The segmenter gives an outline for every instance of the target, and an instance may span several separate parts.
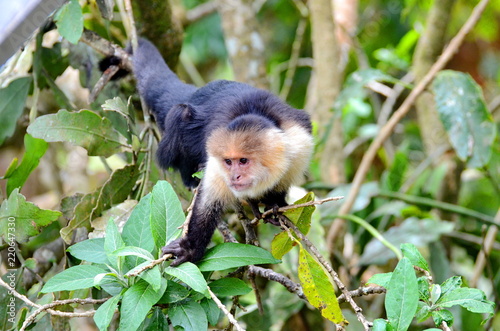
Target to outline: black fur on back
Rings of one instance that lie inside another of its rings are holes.
[[[280,129],[283,122],[292,120],[305,128],[310,132],[311,128],[309,117],[304,111],[292,108],[270,92],[255,88],[249,85],[231,81],[221,80],[212,82],[200,88],[181,82],[177,76],[170,70],[153,44],[146,40],[140,39],[138,48],[133,56],[133,64],[139,92],[151,109],[163,134],[157,153],[158,161],[161,167],[166,168],[172,167],[180,171],[184,184],[190,187],[196,186],[199,181],[191,176],[203,167],[207,158],[205,144],[210,133],[215,129],[224,126],[231,130],[242,130],[249,127],[265,129],[273,127]]]

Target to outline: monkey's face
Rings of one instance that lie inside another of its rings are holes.
[[[250,159],[243,157],[239,158],[223,158],[223,166],[227,174],[226,178],[228,185],[233,191],[238,192],[243,192],[249,189],[253,186],[253,179],[250,170],[253,166],[252,162]]]

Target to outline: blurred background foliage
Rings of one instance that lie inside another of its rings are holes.
[[[430,151],[425,147],[422,126],[413,110],[395,129],[391,137],[378,152],[351,212],[367,221],[393,243],[411,242],[418,246],[429,261],[437,283],[453,275],[463,275],[464,282],[482,289],[497,306],[497,315],[485,325],[480,325],[481,319],[466,311],[456,311],[456,330],[500,329],[498,306],[500,302],[500,237],[496,232],[484,265],[478,272],[476,262],[489,229],[496,229],[490,222],[500,223],[500,146],[498,135],[490,145],[491,157],[479,167],[472,167],[458,157],[453,148]],[[341,79],[342,88],[334,104],[330,104],[330,117],[338,116],[342,124],[343,163],[334,158],[326,161],[345,169],[345,181],[326,181],[319,161],[325,159],[322,148],[326,138],[317,127],[324,123],[315,123],[318,148],[304,187],[320,196],[346,195],[362,157],[381,127],[380,118],[388,97],[376,89],[356,85],[355,75],[370,69],[377,70],[369,80],[390,90],[414,68],[415,49],[427,23],[433,0],[360,0],[356,7],[357,21]],[[141,109],[132,77],[108,83],[95,100],[89,104],[88,96],[101,75],[97,64],[103,56],[84,43],[73,44],[62,38],[52,24],[47,24],[16,54],[14,68],[5,63],[0,72],[0,87],[4,89],[21,76],[32,76],[26,100],[21,100],[24,110],[15,125],[14,133],[0,145],[0,175],[5,175],[14,158],[23,159],[25,130],[33,120],[30,116],[54,113],[61,109],[89,109],[103,115],[101,105],[118,95],[123,100],[131,100],[130,108]],[[270,88],[278,95],[283,91],[300,20],[306,20],[298,54],[299,61],[285,100],[293,106],[316,112],[307,105],[312,93],[311,78],[314,74],[311,65],[315,59],[309,18],[299,9],[309,5],[298,0],[263,0],[246,3],[254,9],[264,49],[261,54]],[[65,211],[61,201],[66,197],[93,192],[104,184],[111,171],[136,161],[126,152],[107,157],[89,156],[84,149],[67,143],[50,143],[46,152],[20,191],[27,199],[41,208]],[[187,13],[211,2],[192,0],[176,0],[169,3],[182,29],[182,43],[167,60],[177,62],[176,70],[184,81],[199,85],[217,79],[235,79],[222,23],[223,18],[215,9],[195,20],[186,19]],[[338,212],[339,204],[327,204],[318,208],[310,237],[328,255],[345,282],[353,289],[363,284],[372,274],[393,270],[395,263],[394,255],[359,225],[347,222],[341,238],[328,253],[327,232]],[[490,120],[498,130],[500,118],[500,1],[492,1],[477,25],[448,64],[446,68],[469,74],[480,89]],[[309,310],[301,300],[273,282],[266,286],[263,295],[268,313],[262,318],[254,308],[241,317],[259,329],[282,330],[315,330],[324,323],[316,311]],[[85,28],[124,47],[129,39],[117,8],[113,20],[103,19],[95,1],[81,1]],[[62,217],[20,246],[20,257],[29,258],[36,251],[60,238],[59,230],[67,225],[68,217]],[[469,16],[477,1],[459,0],[453,5],[447,26],[445,44],[455,35]],[[381,296],[370,296],[360,301],[369,318],[383,315]],[[153,164],[144,191],[130,193],[130,198],[138,200],[163,174]],[[276,231],[267,227],[260,227],[260,239],[266,249]],[[389,108],[389,114],[398,108],[410,90],[404,89]],[[290,253],[279,270],[284,273],[291,272],[293,264],[286,261],[297,257]],[[138,19],[138,33],[145,36],[152,29]],[[85,236],[103,226],[96,221],[78,236]],[[61,253],[44,262],[49,270],[62,258]],[[0,180],[0,201],[7,198],[6,180]],[[358,327],[354,318],[346,311],[353,331]],[[181,197],[189,197],[189,193],[177,185]],[[412,88],[416,82],[406,82],[405,86]],[[135,111],[136,116],[142,119],[141,111]],[[339,64],[332,58],[331,67]]]

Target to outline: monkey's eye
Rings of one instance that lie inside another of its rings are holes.
[[[241,163],[239,164],[245,164],[249,161],[248,160],[247,158],[240,158],[239,162]]]
[[[229,159],[224,159],[224,163],[225,161],[226,165],[231,166],[232,165],[232,161]]]

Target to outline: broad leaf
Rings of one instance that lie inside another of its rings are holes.
[[[335,288],[330,276],[322,266],[300,245],[299,260],[299,267],[298,274],[304,293],[311,304],[319,310],[322,316],[337,324],[343,325],[346,322],[344,318],[335,294]]]
[[[178,237],[181,232],[179,228],[185,222],[185,216],[178,198],[171,186],[167,181],[158,181],[152,190],[151,205],[151,214],[150,225],[153,238],[157,247],[162,247],[174,239]]]
[[[25,153],[23,157],[21,164],[14,170],[9,172],[8,177],[7,174],[4,178],[8,178],[7,185],[7,196],[16,188],[20,188],[22,187],[32,171],[38,166],[40,159],[45,153],[47,149],[48,145],[44,140],[38,139],[32,137],[27,133],[24,138],[25,149]]]
[[[189,286],[194,290],[203,294],[207,297],[209,297],[208,289],[207,288],[207,284],[201,272],[196,265],[189,262],[186,262],[176,267],[167,267],[164,272],[168,274],[177,278]]]
[[[104,249],[107,255],[111,255],[111,254],[115,255],[114,253],[125,246],[125,243],[124,243],[120,233],[113,219],[109,219],[106,229],[106,234],[104,246]]]
[[[426,260],[423,257],[416,247],[415,245],[406,243],[400,246],[401,249],[404,257],[408,258],[413,265],[419,267],[424,270],[430,272],[430,270]]]
[[[60,230],[61,238],[69,245],[72,241],[73,232],[76,228],[88,226],[90,221],[90,216],[96,204],[96,202],[99,196],[99,191],[95,191],[95,192],[84,195],[76,205],[73,212],[73,217],[68,224],[68,225]]]
[[[387,288],[387,292],[385,300],[385,305],[388,319],[395,330],[399,330],[403,331],[407,330],[417,310],[419,297],[418,290],[417,280],[413,266],[409,259],[405,257],[400,260],[393,273]]]
[[[436,106],[441,120],[449,137],[451,143],[459,158],[468,162],[469,167],[481,167],[488,163],[491,153],[491,147],[496,135],[496,126],[486,106],[481,89],[473,79],[467,74],[449,70],[439,72],[432,84],[432,88],[435,95]]]
[[[164,304],[168,304],[178,302],[185,299],[189,296],[190,292],[187,288],[180,284],[174,281],[170,280],[167,281],[167,286],[168,290],[164,293],[163,297],[160,299],[158,303]]]
[[[436,326],[440,326],[443,322],[446,322],[448,326],[452,326],[454,321],[453,315],[452,314],[449,310],[443,309],[441,310],[436,310],[431,313],[432,317]]]
[[[94,286],[94,279],[97,275],[108,272],[106,270],[94,265],[78,265],[65,270],[49,279],[40,292],[45,293],[57,291],[69,291],[88,288]]]
[[[123,147],[126,147],[123,137],[116,131],[113,128],[110,121],[89,110],[83,110],[76,112],[70,112],[62,108],[57,114],[51,114],[38,117],[28,128],[28,131],[33,137],[42,139],[48,142],[68,142],[85,148],[90,156],[103,156],[107,157],[122,151]]]
[[[69,253],[78,259],[100,264],[104,264],[109,263],[104,250],[104,238],[94,238],[92,239],[84,240],[69,247],[67,250]]]
[[[0,145],[2,145],[6,138],[11,137],[15,130],[17,121],[23,113],[24,107],[30,86],[31,82],[31,77],[22,77],[11,82],[7,87],[0,89]]]
[[[222,278],[217,280],[210,283],[209,286],[213,293],[217,295],[222,297],[242,295],[249,293],[251,289],[245,282],[240,279],[232,277]]]
[[[65,228],[61,229],[61,236],[67,243],[71,242],[72,234],[75,229],[80,227],[89,226],[90,220],[100,216],[103,211],[115,204],[123,202],[129,195],[136,182],[139,175],[139,171],[137,165],[128,165],[123,168],[115,170],[103,186],[95,192],[85,195],[75,208],[74,216]]]
[[[81,7],[80,6],[78,0],[69,0],[71,1],[62,6],[56,14],[54,18],[59,32],[62,36],[72,43],[77,44],[82,34],[83,30],[83,21],[84,21]]]
[[[283,214],[287,217],[297,226],[302,233],[306,235],[309,231],[311,224],[311,218],[313,213],[315,209],[315,206],[310,206],[289,210]],[[271,250],[272,254],[275,258],[280,259],[287,253],[292,249],[295,241],[291,239],[286,231],[284,231],[276,235],[271,244]],[[301,199],[295,202],[294,204],[300,204],[312,201],[314,200],[314,194],[310,192]]]
[[[370,284],[376,284],[383,287],[387,288],[389,283],[392,276],[392,272],[388,272],[390,273],[386,273],[376,274],[374,275],[365,283]]]
[[[118,308],[118,304],[122,296],[118,295],[117,296],[111,297],[98,308],[93,318],[96,324],[100,331],[104,331],[108,330],[108,327],[112,319],[116,309]]]
[[[31,202],[26,201],[26,199],[23,195],[19,193],[17,187],[10,195],[8,199],[3,201],[0,207],[0,235],[3,236],[5,241],[9,242],[12,240],[22,243],[26,242],[31,237],[40,233],[41,227],[44,227],[55,221],[61,216],[61,212],[41,209]]]
[[[451,307],[455,305],[459,305],[468,310],[475,313],[485,313],[489,315],[489,317],[493,316],[494,312],[494,303],[486,299],[484,292],[478,289],[470,288],[458,288],[442,295],[436,303],[437,306],[446,308]]]
[[[281,261],[276,259],[265,249],[251,245],[234,243],[222,243],[208,250],[202,260],[198,264],[198,266],[201,271],[212,271],[223,270],[243,266],[257,264],[271,264],[280,263]]]
[[[142,198],[136,207],[135,207],[123,228],[122,237],[127,245],[132,246],[140,247],[150,252],[153,252],[155,245],[151,233],[150,221],[152,216],[151,211],[151,193]]]
[[[185,331],[193,331],[206,330],[208,326],[207,318],[205,312],[199,303],[192,301],[188,301],[181,303],[172,305],[169,309],[168,312],[169,317],[174,327],[179,326]]]
[[[124,293],[120,310],[120,318],[119,329],[123,331],[127,330],[136,331],[146,317],[152,306],[157,303],[165,291],[167,283],[165,279],[162,279],[160,290],[154,290],[152,286],[143,280],[140,280],[131,287]]]

